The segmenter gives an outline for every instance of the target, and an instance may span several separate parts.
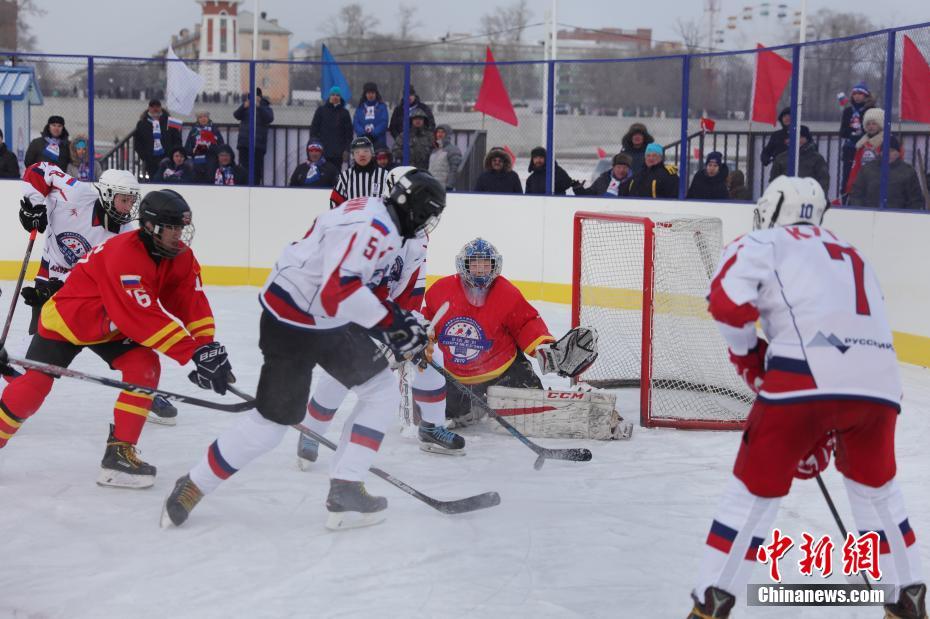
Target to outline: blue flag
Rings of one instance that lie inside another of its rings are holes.
[[[324,64],[322,68],[321,96],[324,102],[328,100],[330,89],[335,86],[340,89],[343,101],[348,102],[352,100],[351,90],[347,81],[336,63],[334,58],[324,43],[322,46],[322,60]]]

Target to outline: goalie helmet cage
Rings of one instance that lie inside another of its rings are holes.
[[[619,213],[576,212],[574,219],[574,237],[572,291],[572,324],[594,327],[599,333],[599,358],[579,379],[594,386],[607,389],[640,388],[640,424],[646,427],[671,427],[683,429],[741,429],[755,396],[740,379],[728,361],[726,345],[705,307],[710,280],[722,251],[722,222],[717,218],[659,215],[645,216]]]

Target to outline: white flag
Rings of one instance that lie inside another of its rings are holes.
[[[166,72],[167,76],[166,104],[170,112],[187,115],[191,113],[197,95],[201,92],[204,80],[198,73],[190,69],[182,62],[167,62]],[[165,59],[170,60],[178,60],[178,57],[170,45]]]

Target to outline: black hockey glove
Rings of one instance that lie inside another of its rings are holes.
[[[41,307],[64,285],[63,281],[56,278],[53,278],[46,281],[41,280],[37,280],[35,287],[24,287],[20,293],[23,298],[26,305],[33,307]]]
[[[218,342],[213,342],[197,348],[191,358],[197,368],[188,375],[189,380],[203,389],[211,389],[221,395],[225,394],[230,383],[235,383],[235,378],[232,372],[225,347]]]
[[[379,323],[371,329],[371,333],[388,347],[398,361],[411,359],[426,348],[429,342],[426,326],[412,313],[402,309],[394,303],[388,301],[383,304],[388,310],[388,315]]]
[[[21,207],[19,213],[19,217],[21,224],[26,231],[31,232],[34,228],[40,233],[44,232],[48,224],[46,206],[42,204],[37,205],[33,205],[28,197],[23,197],[21,201]]]
[[[8,362],[8,356],[7,352],[4,347],[0,346],[0,375],[5,376],[10,376],[14,377],[20,374],[10,366]]]

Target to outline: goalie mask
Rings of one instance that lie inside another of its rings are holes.
[[[492,244],[479,237],[465,245],[456,257],[456,267],[463,290],[469,303],[477,307],[483,306],[492,285],[501,272],[502,268],[502,256]]]
[[[100,198],[100,203],[107,217],[120,225],[128,223],[136,217],[141,197],[141,187],[133,174],[125,170],[109,169],[102,173],[96,185]]]
[[[812,178],[780,176],[770,183],[759,200],[755,210],[753,226],[755,230],[772,228],[776,226],[788,226],[796,224],[805,224],[820,225],[828,206],[822,187]]]

